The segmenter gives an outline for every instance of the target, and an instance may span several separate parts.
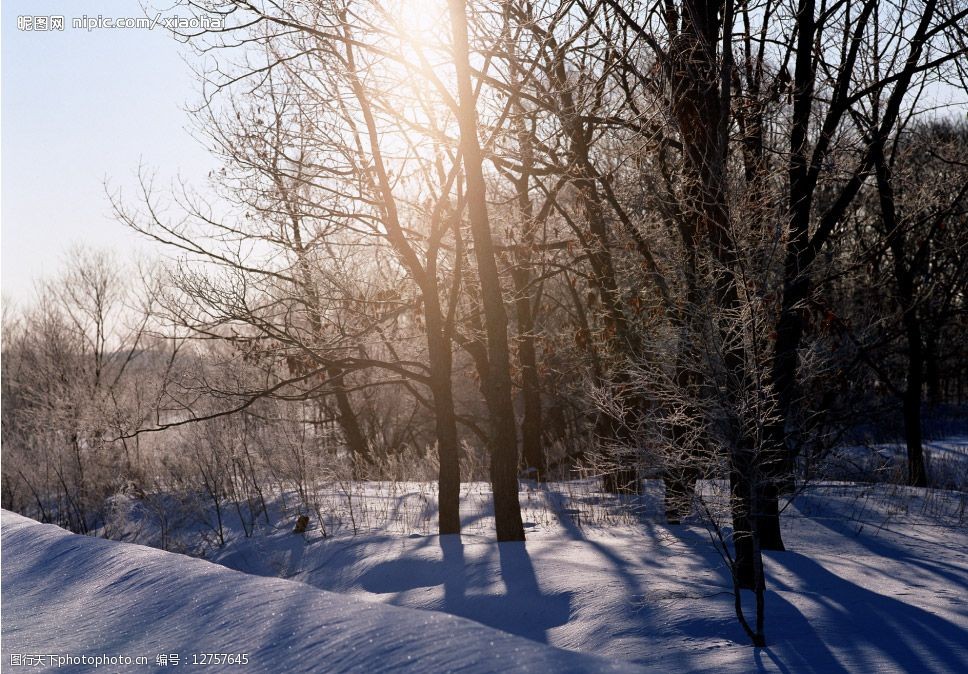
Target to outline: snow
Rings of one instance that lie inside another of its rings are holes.
[[[424,486],[366,484],[355,494],[357,534],[331,522],[325,539],[317,529],[293,536],[290,524],[260,528],[251,538],[230,527],[227,546],[207,549],[211,559],[223,566],[138,546],[79,537],[3,513],[3,651],[137,653],[250,652],[257,663],[244,671],[414,670],[419,671],[618,671],[638,666],[652,672],[966,672],[968,662],[968,493],[879,484],[825,483],[811,486],[788,507],[782,520],[788,552],[766,554],[766,648],[752,649],[735,618],[728,571],[699,520],[673,527],[660,524],[661,490],[653,482],[633,508],[570,483],[524,486],[521,496],[528,530],[528,543],[494,543],[486,490],[479,486],[465,485],[462,504],[463,537],[432,535],[416,509],[435,509]],[[130,536],[150,537],[151,525],[129,504]],[[373,513],[395,513],[381,523]],[[577,653],[599,655],[609,660],[591,660]]]
[[[607,506],[564,508],[556,497],[564,486],[548,485],[544,505],[534,493],[522,492],[530,525],[527,544],[494,544],[490,532],[475,529],[483,514],[474,502],[463,510],[466,533],[460,542],[452,537],[371,533],[304,543],[286,533],[237,539],[217,553],[218,562],[250,573],[290,577],[312,586],[383,603],[452,613],[541,643],[638,663],[656,672],[968,672],[968,534],[965,511],[968,495],[884,485],[830,484],[812,486],[787,509],[783,522],[789,552],[766,554],[768,649],[751,649],[734,615],[728,568],[711,544],[707,529],[696,524],[671,527],[655,523],[659,492],[651,487],[640,507],[647,515],[631,526],[603,513]],[[745,596],[746,607],[753,607],[753,596]]]
[[[907,449],[903,443],[875,443],[866,445],[849,445],[836,449],[826,462],[825,471],[828,476],[838,479],[861,479],[874,477],[886,482],[903,482],[907,471]],[[927,440],[923,444],[925,466],[930,486],[968,491],[968,435],[954,435],[938,440]]]
[[[148,657],[149,666],[105,666],[101,671],[158,671],[156,655],[179,653],[179,666],[190,666],[193,654],[214,653],[249,654],[248,666],[206,666],[204,671],[285,672],[550,672],[608,672],[637,671],[636,667],[548,647],[446,614],[398,608],[322,591],[289,580],[253,577],[204,561],[135,545],[79,536],[2,511],[2,595],[3,671],[20,671],[10,661],[13,654],[71,656]],[[95,671],[92,665],[52,667],[46,658],[47,670],[62,672]],[[24,671],[42,671],[33,665]]]

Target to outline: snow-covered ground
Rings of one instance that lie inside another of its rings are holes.
[[[234,573],[208,563],[138,547],[72,536],[3,514],[3,622],[4,672],[11,652],[182,652],[245,652],[259,656],[258,665],[242,671],[393,669],[410,665],[416,671],[517,671],[600,670],[605,665],[546,648],[550,646],[608,658],[616,667],[637,665],[654,672],[967,672],[968,661],[968,493],[830,482],[808,488],[783,514],[787,553],[767,553],[766,649],[752,649],[735,618],[727,569],[701,522],[672,527],[661,524],[661,490],[653,482],[633,508],[573,483],[525,486],[522,495],[529,542],[495,544],[485,488],[467,484],[462,505],[465,533],[461,538],[432,535],[433,501],[425,484],[368,484],[354,494],[356,536],[341,514],[341,526],[294,536],[289,519],[245,537],[239,527],[229,529],[227,545],[207,550],[211,561],[261,578]],[[134,503],[127,506],[128,538],[145,537],[152,528]],[[392,612],[386,604],[431,611]]]
[[[907,449],[903,443],[885,443],[881,442],[864,445],[850,445],[836,449],[825,461],[825,474],[836,479],[876,479],[887,482],[904,482],[907,469]],[[951,435],[942,440],[929,440],[924,442],[925,467],[930,485],[938,488],[968,490],[968,435]]]
[[[767,649],[752,649],[735,618],[728,571],[702,525],[666,527],[647,515],[634,525],[582,523],[595,514],[556,506],[554,485],[543,494],[548,506],[540,508],[541,494],[521,494],[533,514],[546,512],[543,523],[531,525],[527,544],[495,544],[488,533],[464,535],[461,541],[429,535],[369,535],[307,543],[285,532],[235,541],[214,557],[222,564],[251,573],[289,577],[316,587],[385,603],[452,613],[538,642],[638,663],[658,672],[967,672],[968,666],[968,519],[965,493],[923,492],[895,486],[827,484],[809,489],[787,510],[783,525],[789,552],[767,554]],[[472,506],[464,519],[470,526],[481,516]],[[655,495],[643,508],[650,514],[659,506]]]
[[[231,654],[233,665],[206,665],[201,671],[272,672],[564,672],[639,671],[636,667],[544,646],[447,614],[397,608],[321,591],[293,581],[245,575],[205,561],[135,545],[79,536],[2,511],[2,671],[141,672],[197,668],[196,661],[226,662]],[[131,666],[118,665],[114,658],[132,658]],[[138,665],[136,658],[147,658],[147,664]],[[248,664],[237,664],[244,654]]]

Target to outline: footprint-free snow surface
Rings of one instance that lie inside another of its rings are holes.
[[[140,546],[75,535],[3,510],[2,517],[2,672],[152,672],[156,671],[315,672],[604,672],[639,671],[635,666],[556,649],[443,613],[393,607],[324,591],[294,581],[251,576],[200,560]],[[192,662],[227,661],[230,653],[236,663],[244,653],[249,664],[199,666]],[[118,665],[112,658],[147,658],[147,664]],[[60,666],[68,657],[78,664]]]
[[[729,570],[711,543],[710,532],[696,520],[690,525],[665,526],[661,518],[661,485],[648,484],[638,504],[644,514],[634,522],[608,517],[603,494],[588,496],[599,504],[581,511],[560,506],[565,484],[533,486],[521,491],[529,529],[527,543],[494,543],[490,516],[467,495],[462,502],[465,532],[461,539],[416,533],[405,535],[362,531],[356,536],[301,541],[285,531],[250,537],[238,536],[214,553],[214,561],[253,574],[288,577],[318,588],[400,606],[447,612],[545,644],[637,663],[654,672],[819,674],[968,673],[968,495],[962,492],[914,489],[885,485],[830,483],[811,486],[785,510],[782,520],[787,552],[766,552],[766,648],[753,649],[735,618]],[[744,591],[746,614],[752,617],[753,597]]]
[[[700,521],[671,527],[661,523],[661,485],[647,483],[634,511],[610,511],[612,501],[568,483],[524,486],[521,495],[528,531],[527,543],[494,543],[489,490],[466,484],[461,504],[463,536],[433,536],[433,517],[416,517],[435,503],[421,486],[365,484],[354,497],[357,531],[315,529],[294,536],[285,516],[275,513],[272,525],[246,532],[227,521],[226,545],[203,548],[212,563],[144,547],[78,536],[3,512],[3,672],[38,671],[36,667],[11,667],[11,655],[94,655],[148,657],[151,664],[126,671],[159,671],[157,655],[178,653],[180,672],[202,654],[248,654],[249,665],[198,671],[275,672],[306,671],[520,672],[617,671],[638,667],[654,673],[892,674],[897,672],[963,674],[968,670],[968,496],[963,492],[843,483],[813,485],[786,508],[782,520],[787,551],[765,553],[767,648],[753,649],[735,618],[729,572]],[[130,541],[155,542],[150,511],[135,501],[117,503],[124,528],[113,532]],[[119,667],[51,669],[51,671],[125,671]]]

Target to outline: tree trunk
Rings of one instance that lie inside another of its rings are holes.
[[[369,102],[366,89],[357,75],[351,33],[344,13],[341,17],[345,34],[344,42],[351,85],[361,106],[381,197],[389,240],[420,289],[425,309],[427,340],[431,374],[430,383],[433,395],[439,462],[438,498],[439,502],[438,526],[441,534],[460,533],[459,504],[460,473],[459,466],[459,440],[454,409],[452,379],[451,323],[445,321],[440,300],[440,291],[436,273],[436,250],[428,250],[425,269],[401,226],[389,174],[384,164],[377,126]]]
[[[780,527],[779,500],[779,488],[780,480],[775,477],[765,479],[758,485],[756,498],[757,508],[755,514],[760,546],[763,550],[781,551],[785,550]]]
[[[532,288],[533,258],[536,225],[533,206],[529,193],[533,158],[532,137],[519,113],[513,119],[521,155],[522,173],[515,183],[521,222],[521,244],[513,256],[512,279],[514,283],[517,326],[517,353],[521,376],[521,385],[523,404],[523,417],[521,423],[522,445],[522,458],[529,476],[537,480],[545,480],[547,469],[543,446],[542,402],[535,344],[535,316],[537,311],[535,292]]]
[[[525,540],[520,508],[517,477],[518,455],[516,421],[512,398],[507,318],[487,212],[486,193],[478,131],[476,103],[471,82],[465,1],[449,0],[450,15],[458,90],[460,146],[465,173],[466,198],[483,304],[489,363],[489,375],[487,400],[491,427],[491,475],[498,541]]]
[[[344,385],[344,375],[341,369],[330,366],[326,372],[332,383],[338,411],[338,421],[348,448],[351,453],[354,472],[354,476],[358,478],[362,477],[364,468],[375,463],[367,441],[363,433],[356,414]]]
[[[758,528],[768,535],[762,549],[783,549],[778,516],[778,501],[781,484],[793,484],[795,465],[787,444],[787,425],[796,392],[796,382],[799,365],[799,348],[803,337],[804,325],[800,307],[809,294],[810,283],[804,269],[808,264],[804,252],[810,245],[810,226],[814,186],[808,161],[811,115],[815,82],[813,47],[816,29],[815,0],[800,0],[797,10],[797,45],[793,79],[793,114],[790,137],[790,157],[788,169],[789,191],[788,212],[790,231],[785,260],[783,295],[775,332],[776,339],[771,376],[777,399],[776,418],[767,426],[764,462],[765,478],[773,482],[764,492],[763,512],[758,521]]]
[[[727,156],[731,99],[731,78],[726,74],[732,69],[732,5],[727,3],[725,12],[720,16],[720,2],[686,2],[667,75],[676,90],[672,100],[683,147],[686,204],[693,212],[695,224],[684,228],[686,244],[699,261],[707,255],[718,269],[713,268],[712,295],[718,309],[739,314],[742,309],[735,278],[737,257],[726,196],[727,182]],[[735,570],[740,587],[754,588],[759,561],[758,529],[754,520],[754,477],[761,473],[757,465],[762,457],[753,453],[739,423],[740,394],[750,385],[746,358],[738,336],[743,327],[731,324],[718,327],[718,338],[723,348],[723,362],[731,424],[736,427],[730,435],[729,453],[733,534],[736,553]],[[720,28],[725,42],[720,64],[712,47],[720,38]],[[694,293],[698,302],[704,293]]]
[[[908,485],[924,488],[927,484],[924,462],[921,421],[921,401],[924,382],[924,353],[921,324],[915,294],[915,274],[914,263],[908,264],[906,238],[903,225],[898,216],[891,169],[884,154],[884,139],[881,135],[872,144],[881,214],[893,260],[893,266],[903,327],[908,344],[908,357],[905,388],[902,398],[904,431],[908,457]]]
[[[908,462],[908,484],[917,487],[927,487],[927,479],[924,461],[922,430],[922,394],[924,383],[924,355],[921,324],[914,304],[913,289],[913,274],[908,270],[903,269],[904,265],[894,262],[899,276],[900,298],[903,309],[902,319],[908,344],[908,357],[905,388],[902,401],[904,430]],[[895,256],[902,254],[902,250],[895,250]],[[898,245],[903,249],[903,244]]]
[[[290,221],[292,232],[293,249],[296,255],[298,269],[314,338],[322,340],[323,336],[320,299],[312,274],[302,236],[302,225],[299,213],[292,201],[290,193],[280,177],[276,176],[276,187],[284,198],[284,202]],[[373,458],[367,441],[362,431],[350,398],[344,387],[344,373],[340,368],[330,365],[327,369],[327,375],[332,381],[335,390],[334,394],[337,404],[339,423],[352,458],[354,476],[358,478],[362,468],[373,464]]]
[[[568,141],[568,157],[571,182],[577,194],[579,207],[587,226],[587,232],[582,232],[579,237],[591,268],[589,279],[601,304],[603,323],[605,367],[599,369],[602,379],[601,384],[617,392],[628,388],[628,376],[620,367],[623,360],[634,362],[640,356],[637,338],[622,307],[622,300],[611,250],[610,229],[607,221],[603,195],[598,186],[599,177],[590,155],[589,140],[592,134],[575,100],[562,51],[554,34],[549,32],[542,35],[545,44],[547,64],[546,71],[558,100],[556,112]],[[596,423],[596,433],[607,453],[613,453],[615,462],[603,476],[603,489],[613,493],[639,493],[640,489],[634,434],[631,429],[636,425],[642,403],[640,395],[626,406],[628,411],[624,419],[611,419],[601,413]]]
[[[450,341],[446,339],[441,330],[430,324],[434,321],[427,317],[428,344],[439,463],[438,496],[438,526],[440,535],[460,533],[459,499],[460,485],[459,440],[451,379],[452,357]]]
[[[667,466],[663,475],[665,490],[665,512],[668,524],[679,524],[683,517],[688,516],[697,481],[700,474],[698,464],[702,438],[694,440],[692,430],[687,422],[677,421],[673,426],[671,434],[672,446],[678,449],[680,459],[679,463]],[[676,356],[675,384],[684,400],[691,401],[701,390],[701,376],[696,369],[689,367],[690,360],[696,356],[693,352],[692,320],[690,316],[679,319],[687,324],[680,327]],[[691,258],[687,264],[687,284],[690,304],[696,304],[698,287],[695,277],[695,260]],[[688,415],[695,419],[702,419],[701,411],[693,408]]]
[[[927,487],[927,479],[925,467],[921,423],[921,398],[922,382],[920,354],[911,353],[909,357],[907,382],[904,394],[903,407],[904,430],[908,457],[908,485],[920,487]],[[912,338],[909,337],[909,348],[914,351]]]
[[[939,359],[937,334],[938,330],[930,330],[925,342],[924,362],[925,366],[924,374],[927,387],[928,400],[931,407],[936,407],[940,405],[944,398],[944,389],[941,383],[941,379],[939,365]]]
[[[517,352],[521,375],[523,406],[523,417],[521,422],[522,444],[522,457],[530,476],[538,480],[545,480],[547,469],[542,440],[542,404],[534,336],[533,307],[529,291],[530,268],[519,268],[514,270],[513,275],[516,296],[515,305],[518,330],[517,339]]]
[[[752,485],[748,475],[750,468],[743,459],[734,454],[731,460],[730,481],[730,495],[733,531],[734,554],[733,571],[735,583],[742,589],[756,589],[756,547],[753,535],[753,526],[751,509]]]

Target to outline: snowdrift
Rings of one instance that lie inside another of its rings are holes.
[[[617,672],[640,671],[629,663],[619,663],[552,648],[447,614],[383,605],[324,591],[294,581],[251,576],[207,562],[140,546],[80,536],[2,511],[2,625],[3,671],[50,671],[66,672],[113,671],[149,672],[180,668],[211,661],[202,671],[271,672]],[[178,655],[178,668],[172,667],[172,654]],[[18,661],[32,666],[20,668],[12,665]],[[137,658],[146,658],[147,664],[137,664]],[[249,664],[239,664],[244,653]]]

